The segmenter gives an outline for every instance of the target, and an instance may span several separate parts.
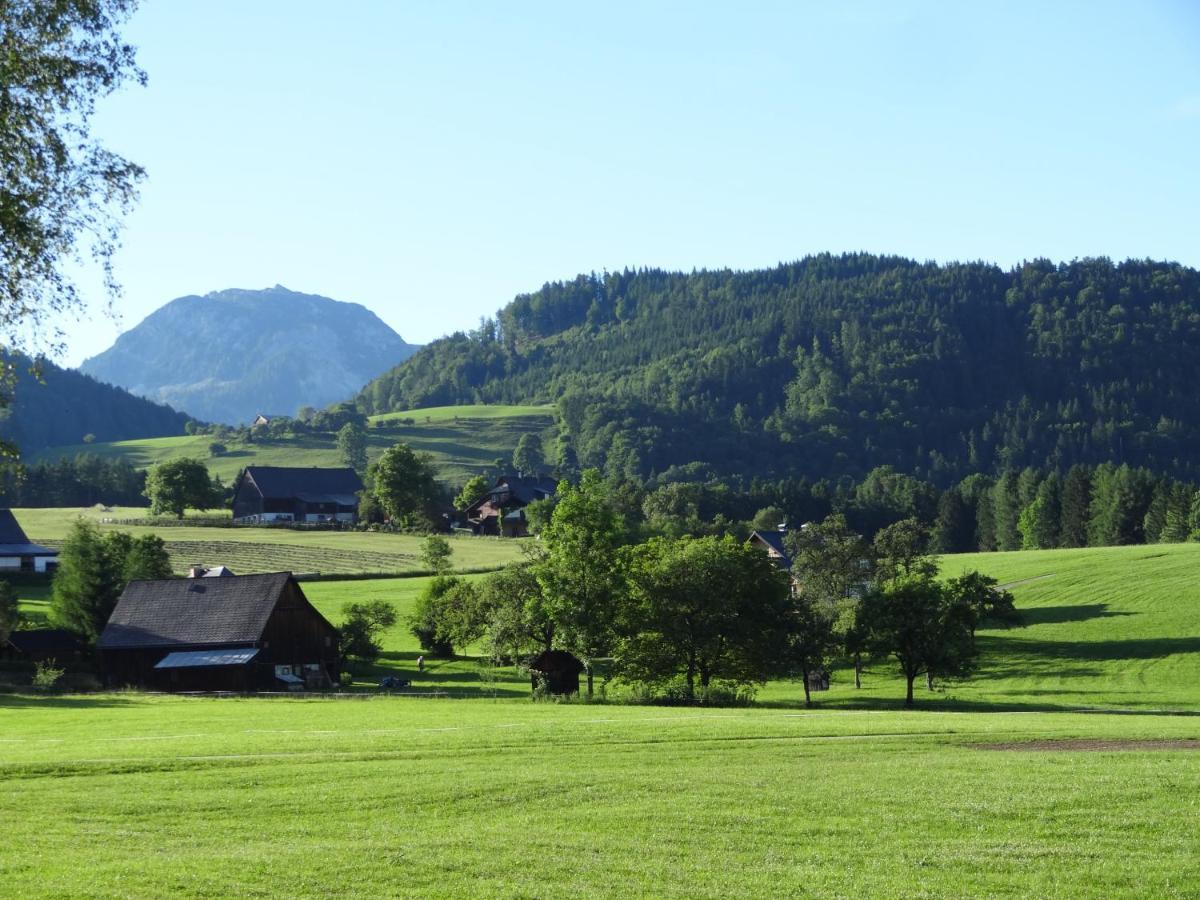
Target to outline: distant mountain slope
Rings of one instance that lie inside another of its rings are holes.
[[[439,409],[424,409],[416,413],[399,413],[373,418],[368,434],[368,453],[372,460],[398,441],[409,444],[414,450],[429,454],[439,479],[456,489],[470,477],[489,470],[498,457],[509,457],[522,436],[528,433],[544,435],[554,430],[553,407],[480,407],[460,406]],[[211,459],[209,447],[215,440],[210,434],[80,445],[76,436],[70,445],[48,447],[35,454],[38,461],[51,461],[87,453],[108,459],[123,459],[136,468],[146,468],[167,460],[187,456],[204,459],[210,472],[230,484],[243,467],[253,465],[334,467],[344,465],[334,434],[325,433],[295,437],[259,437],[252,443],[244,443],[231,436],[221,438],[228,451]]]
[[[82,363],[81,371],[146,397],[169,404],[202,420],[235,424],[247,423],[258,413],[294,415],[301,406],[321,407],[351,397],[370,379],[412,355],[419,348],[406,342],[373,313],[361,305],[295,292],[279,286],[264,290],[228,290],[174,299],[118,338],[114,346]]]
[[[155,403],[71,369],[64,369],[44,360],[41,367],[41,381],[30,373],[30,361],[22,357],[12,359],[17,378],[12,406],[0,410],[0,437],[15,443],[25,456],[49,446],[81,443],[85,435],[93,435],[97,442],[181,435],[189,417],[166,406]]]
[[[1200,477],[1200,460],[1193,451],[1200,437],[1200,272],[1168,261],[1088,259],[1059,264],[1039,259],[1010,270],[982,263],[938,264],[870,254],[822,255],[760,271],[633,271],[587,276],[519,296],[483,328],[437,341],[363,389],[359,407],[370,413],[444,404],[557,402],[565,434],[580,462],[640,477],[697,461],[731,474],[835,479],[886,464],[945,484],[974,472],[1116,461],[1189,477]]]

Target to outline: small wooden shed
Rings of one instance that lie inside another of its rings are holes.
[[[535,692],[542,683],[550,694],[561,695],[578,694],[580,689],[579,675],[585,670],[584,664],[571,653],[561,650],[549,650],[542,653],[530,663],[531,683]]]

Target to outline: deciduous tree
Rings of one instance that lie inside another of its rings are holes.
[[[200,460],[188,458],[179,458],[160,463],[152,468],[147,475],[145,493],[151,502],[151,514],[156,515],[169,512],[182,519],[186,509],[210,509],[220,504],[220,498],[216,493],[205,464]]]
[[[413,527],[430,527],[436,514],[440,491],[435,481],[432,463],[428,455],[415,453],[406,443],[398,443],[385,451],[377,462],[370,466],[368,474],[371,492],[387,516],[395,523]]]

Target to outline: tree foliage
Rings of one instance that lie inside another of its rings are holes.
[[[210,478],[206,465],[198,459],[182,457],[157,464],[146,475],[145,495],[151,502],[151,514],[158,515],[168,512],[182,519],[186,509],[210,509],[220,505],[222,501],[222,493]]]
[[[133,48],[124,42],[118,30],[136,6],[135,0],[8,0],[0,5],[0,170],[5,174],[0,196],[0,328],[11,342],[22,332],[41,332],[54,314],[77,310],[84,305],[71,271],[85,249],[99,263],[111,299],[118,293],[110,262],[117,245],[120,217],[133,203],[143,170],[92,139],[90,127],[95,102],[129,81],[145,82],[135,63]]]
[[[393,627],[399,619],[395,606],[383,600],[348,603],[343,610],[345,618],[339,629],[339,650],[344,662],[353,669],[360,669],[373,663],[383,651],[379,639],[383,632]]]
[[[50,617],[55,623],[74,632],[89,643],[94,642],[105,626],[122,591],[130,580],[168,577],[171,572],[164,542],[153,534],[135,538],[125,532],[115,531],[102,534],[95,524],[81,518],[75,521],[59,552],[59,563],[53,579]]]
[[[697,684],[703,697],[715,679],[745,684],[764,682],[787,667],[784,638],[788,628],[788,577],[762,553],[730,537],[683,538],[678,540],[656,538],[626,550],[621,557],[628,584],[621,610],[614,624],[619,669],[623,677],[655,684],[682,676],[688,701],[697,698]]]
[[[578,486],[560,484],[558,500],[549,524],[541,533],[547,556],[537,570],[537,578],[543,589],[549,614],[564,645],[586,662],[607,655],[611,648],[613,625],[623,581],[618,566],[618,550],[626,538],[623,522],[610,501],[608,487],[597,470],[586,470]],[[588,669],[588,694],[592,693],[592,671]]]
[[[386,450],[378,460],[368,468],[369,489],[383,511],[394,523],[410,527],[430,528],[437,514],[441,493],[435,480],[433,465],[428,455],[415,453],[406,443],[397,443]]]
[[[360,422],[352,421],[343,425],[337,433],[336,442],[342,460],[345,465],[353,469],[361,475],[366,471],[368,462],[366,429]]]

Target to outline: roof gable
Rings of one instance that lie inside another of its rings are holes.
[[[132,582],[127,586],[97,643],[99,649],[127,649],[174,646],[244,644],[260,640],[267,622],[292,578],[290,572],[205,579],[170,579]]]
[[[748,540],[752,542],[759,541],[780,557],[783,563],[790,568],[791,560],[784,543],[784,533],[777,531],[755,530]]]

